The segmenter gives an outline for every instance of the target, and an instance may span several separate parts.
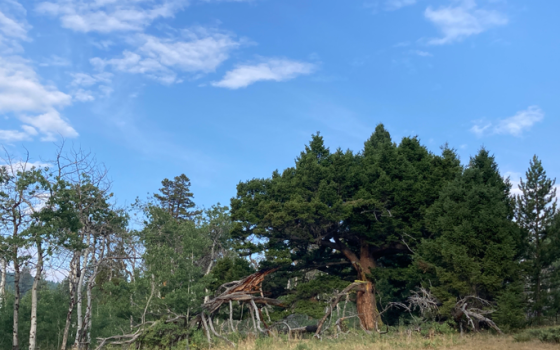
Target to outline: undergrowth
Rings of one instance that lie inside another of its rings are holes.
[[[514,334],[514,339],[519,342],[524,342],[534,340],[539,340],[543,342],[560,343],[560,326],[554,326],[556,327],[537,328],[531,329],[527,329],[515,335]]]

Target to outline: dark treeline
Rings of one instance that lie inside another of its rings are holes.
[[[265,306],[260,310],[268,325],[300,315],[310,325],[322,318],[333,296],[356,280],[365,286],[346,298],[343,310],[337,306],[337,317],[351,315],[365,331],[430,322],[462,331],[476,331],[495,326],[506,332],[533,325],[556,324],[560,308],[560,216],[556,206],[555,180],[548,177],[538,156],[533,157],[515,195],[509,179],[503,178],[492,153],[483,148],[463,166],[453,148],[443,147],[440,154],[431,153],[416,137],[403,138],[398,144],[392,141],[388,132],[380,124],[360,152],[329,150],[318,133],[296,159],[293,167],[271,173],[271,177],[240,182],[229,207],[218,204],[206,209],[197,208],[187,175],[163,180],[159,192],[127,208],[117,207],[106,172],[91,156],[80,151],[60,151],[49,167],[38,167],[6,156],[0,168],[0,349],[95,349],[101,340],[121,334],[120,342],[144,349],[170,347],[190,341],[192,345],[205,343],[207,337],[191,322],[201,311],[201,305],[215,294],[223,283],[234,281],[262,269],[278,268],[262,285],[261,295],[281,300],[285,307]],[[250,329],[251,315],[243,304],[236,302],[229,311],[219,312],[213,320],[223,331],[242,332],[244,324]],[[412,302],[421,295],[428,301],[427,308],[415,308]]]

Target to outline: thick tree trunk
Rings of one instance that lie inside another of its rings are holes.
[[[43,252],[40,240],[37,243],[37,257],[36,274],[33,282],[32,291],[31,320],[29,338],[29,350],[35,350],[36,348],[37,320],[37,306],[38,298],[37,298],[39,282],[42,274],[43,268]]]
[[[367,281],[366,290],[357,292],[357,310],[362,326],[367,330],[373,330],[381,324],[381,320],[377,309],[374,285],[369,279],[367,275],[370,273],[370,270],[376,268],[375,259],[370,255],[369,246],[364,240],[361,240],[360,253],[358,276],[360,280]]]
[[[370,270],[376,267],[375,259],[371,254],[369,245],[364,239],[360,239],[360,258],[345,245],[340,240],[336,240],[339,249],[350,261],[356,271],[358,280],[367,281],[366,290],[357,292],[357,308],[358,314],[362,327],[367,330],[374,330],[382,324],[381,318],[377,309],[375,294],[375,286],[368,277]]]
[[[19,336],[18,332],[19,326],[19,315],[20,293],[20,268],[17,253],[17,247],[13,247],[14,263],[14,293],[13,316],[13,333],[12,350],[19,350]]]

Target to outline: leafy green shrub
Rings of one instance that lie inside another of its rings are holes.
[[[497,297],[497,310],[492,316],[493,319],[502,330],[507,332],[511,330],[520,329],[526,325],[526,319],[524,311],[526,308],[525,297],[523,291],[523,287],[520,282],[508,285],[504,292]]]
[[[537,339],[543,342],[560,343],[560,327],[550,327],[546,328],[528,329],[518,334],[514,335],[514,339],[519,342],[523,342],[532,340]]]

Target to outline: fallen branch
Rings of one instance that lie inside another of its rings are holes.
[[[145,325],[150,324],[150,325],[147,329],[152,328],[158,322],[148,322],[144,324],[141,324],[139,329],[135,332],[131,334],[127,334],[111,336],[106,338],[97,338],[100,343],[95,350],[100,350],[105,346],[107,342],[110,342],[106,345],[129,345],[133,343],[142,335],[144,330],[144,329],[140,328]],[[131,338],[128,340],[123,340],[127,338]],[[114,339],[116,341],[110,341]]]
[[[352,291],[359,290],[363,289],[364,285],[368,282],[360,281],[355,281],[344,289],[342,292],[337,294],[323,317],[318,324],[314,337],[319,338],[322,327],[324,323],[328,317],[332,312],[343,296],[345,296]]]
[[[496,331],[500,334],[504,334],[495,323],[490,319],[485,316],[494,312],[494,310],[484,310],[478,307],[474,307],[466,308],[470,303],[474,304],[478,304],[482,307],[486,307],[492,305],[488,301],[479,297],[475,296],[468,296],[456,302],[455,309],[455,318],[459,323],[462,332],[462,326],[460,318],[464,315],[467,320],[467,325],[471,325],[472,329],[477,332],[477,328],[474,323],[473,318],[479,322],[484,322],[490,327]]]

